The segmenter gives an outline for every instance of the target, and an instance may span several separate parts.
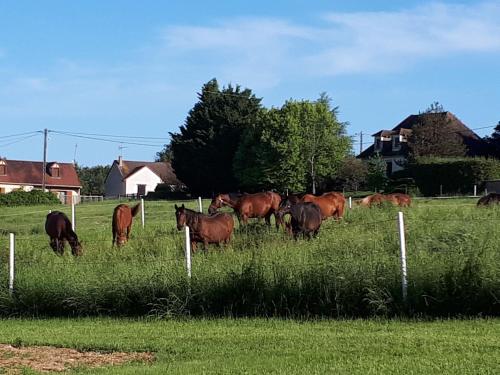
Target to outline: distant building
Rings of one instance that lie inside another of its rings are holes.
[[[449,112],[439,112],[437,113],[427,113],[409,116],[391,130],[381,130],[373,135],[374,141],[372,145],[360,153],[357,158],[364,159],[368,159],[374,156],[379,155],[386,163],[386,170],[388,175],[396,171],[404,169],[404,163],[407,159],[409,151],[408,146],[408,139],[412,133],[413,126],[421,123],[429,117],[433,117],[433,122],[437,123],[441,123],[449,122],[451,128],[455,133],[461,136],[466,147],[468,156],[479,156],[485,154],[484,141],[453,114]]]
[[[154,162],[132,161],[126,161],[119,157],[118,160],[114,160],[105,181],[105,194],[107,197],[128,196],[145,196],[150,192],[154,191],[157,185],[163,183],[169,185],[174,189],[183,185],[177,178],[169,162]]]
[[[43,172],[43,162],[0,159],[0,193],[3,194],[16,190],[20,190],[29,191],[42,188]],[[66,163],[51,162],[46,163],[45,176],[45,189],[56,194],[63,203],[70,203],[73,198],[78,203],[80,194],[81,186],[75,167],[72,163]]]

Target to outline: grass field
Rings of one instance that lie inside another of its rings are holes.
[[[139,218],[135,220],[130,243],[119,249],[111,247],[111,215],[116,202],[90,203],[77,206],[76,230],[84,245],[84,255],[76,260],[68,253],[58,258],[49,247],[43,225],[48,210],[60,209],[69,214],[69,207],[1,207],[0,219],[0,314],[4,316],[68,316],[105,315],[166,317],[182,315],[201,316],[363,317],[378,316],[471,316],[500,315],[500,230],[500,209],[476,209],[474,200],[454,200],[419,201],[404,211],[407,231],[408,273],[409,286],[407,303],[401,300],[398,233],[396,222],[397,208],[367,209],[357,207],[347,212],[341,224],[330,220],[324,222],[319,237],[311,241],[303,240],[293,241],[282,232],[267,228],[261,223],[253,223],[245,228],[237,228],[231,245],[222,249],[212,245],[207,253],[200,251],[193,256],[193,277],[189,281],[184,268],[183,233],[176,230],[173,202],[159,201],[146,202],[146,229],[141,228]],[[8,235],[12,231],[16,233],[16,269],[15,292],[11,298],[7,289]],[[196,201],[189,201],[187,207],[196,208]]]
[[[88,350],[154,351],[157,360],[152,364],[132,364],[121,367],[87,370],[79,367],[77,373],[116,374],[258,374],[264,373],[297,374],[335,373],[352,374],[498,374],[500,370],[500,320],[450,320],[429,322],[360,320],[348,321],[295,321],[270,319],[175,320],[171,321],[115,319],[105,318],[85,319],[0,320],[0,342],[22,345],[50,345]]]

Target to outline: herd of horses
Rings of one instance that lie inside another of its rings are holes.
[[[232,208],[241,226],[246,225],[251,218],[265,219],[266,224],[271,225],[271,215],[275,217],[276,229],[283,227],[285,231],[296,239],[300,236],[310,238],[317,235],[323,221],[331,217],[337,221],[342,219],[345,209],[346,200],[343,194],[338,192],[328,192],[318,196],[309,194],[288,194],[283,196],[274,192],[269,191],[251,194],[229,193],[217,195],[213,198],[206,214],[186,208],[183,203],[181,206],[174,205],[178,231],[187,225],[190,229],[191,250],[196,251],[196,243],[203,243],[205,250],[209,244],[225,244],[230,243],[235,226],[233,215],[218,210],[223,207],[228,207]],[[56,254],[63,255],[66,241],[70,245],[73,256],[81,255],[83,251],[82,245],[72,227],[68,218],[63,212],[55,211],[47,215],[45,225],[46,232],[50,238],[50,245]],[[137,215],[140,208],[140,203],[131,208],[126,204],[120,204],[115,207],[112,218],[112,245],[122,246],[129,240],[131,231],[133,217]],[[366,207],[380,206],[387,203],[402,207],[409,207],[411,203],[411,196],[402,193],[386,194],[377,193],[355,201],[358,205]],[[486,206],[500,203],[500,194],[491,193],[479,199],[476,206]]]

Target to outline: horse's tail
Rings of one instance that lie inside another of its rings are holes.
[[[131,208],[131,211],[132,217],[135,217],[139,211],[139,210],[141,203],[139,203],[137,204]]]

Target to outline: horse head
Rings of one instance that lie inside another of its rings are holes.
[[[186,216],[186,212],[184,204],[181,205],[183,206],[178,207],[176,204],[174,205],[176,212],[175,212],[177,224],[177,229],[180,230],[186,225],[186,220],[187,222]]]
[[[82,243],[80,242],[75,233],[75,236],[71,238],[68,239],[68,241],[72,251],[72,255],[74,256],[78,256],[82,255],[83,251]]]

